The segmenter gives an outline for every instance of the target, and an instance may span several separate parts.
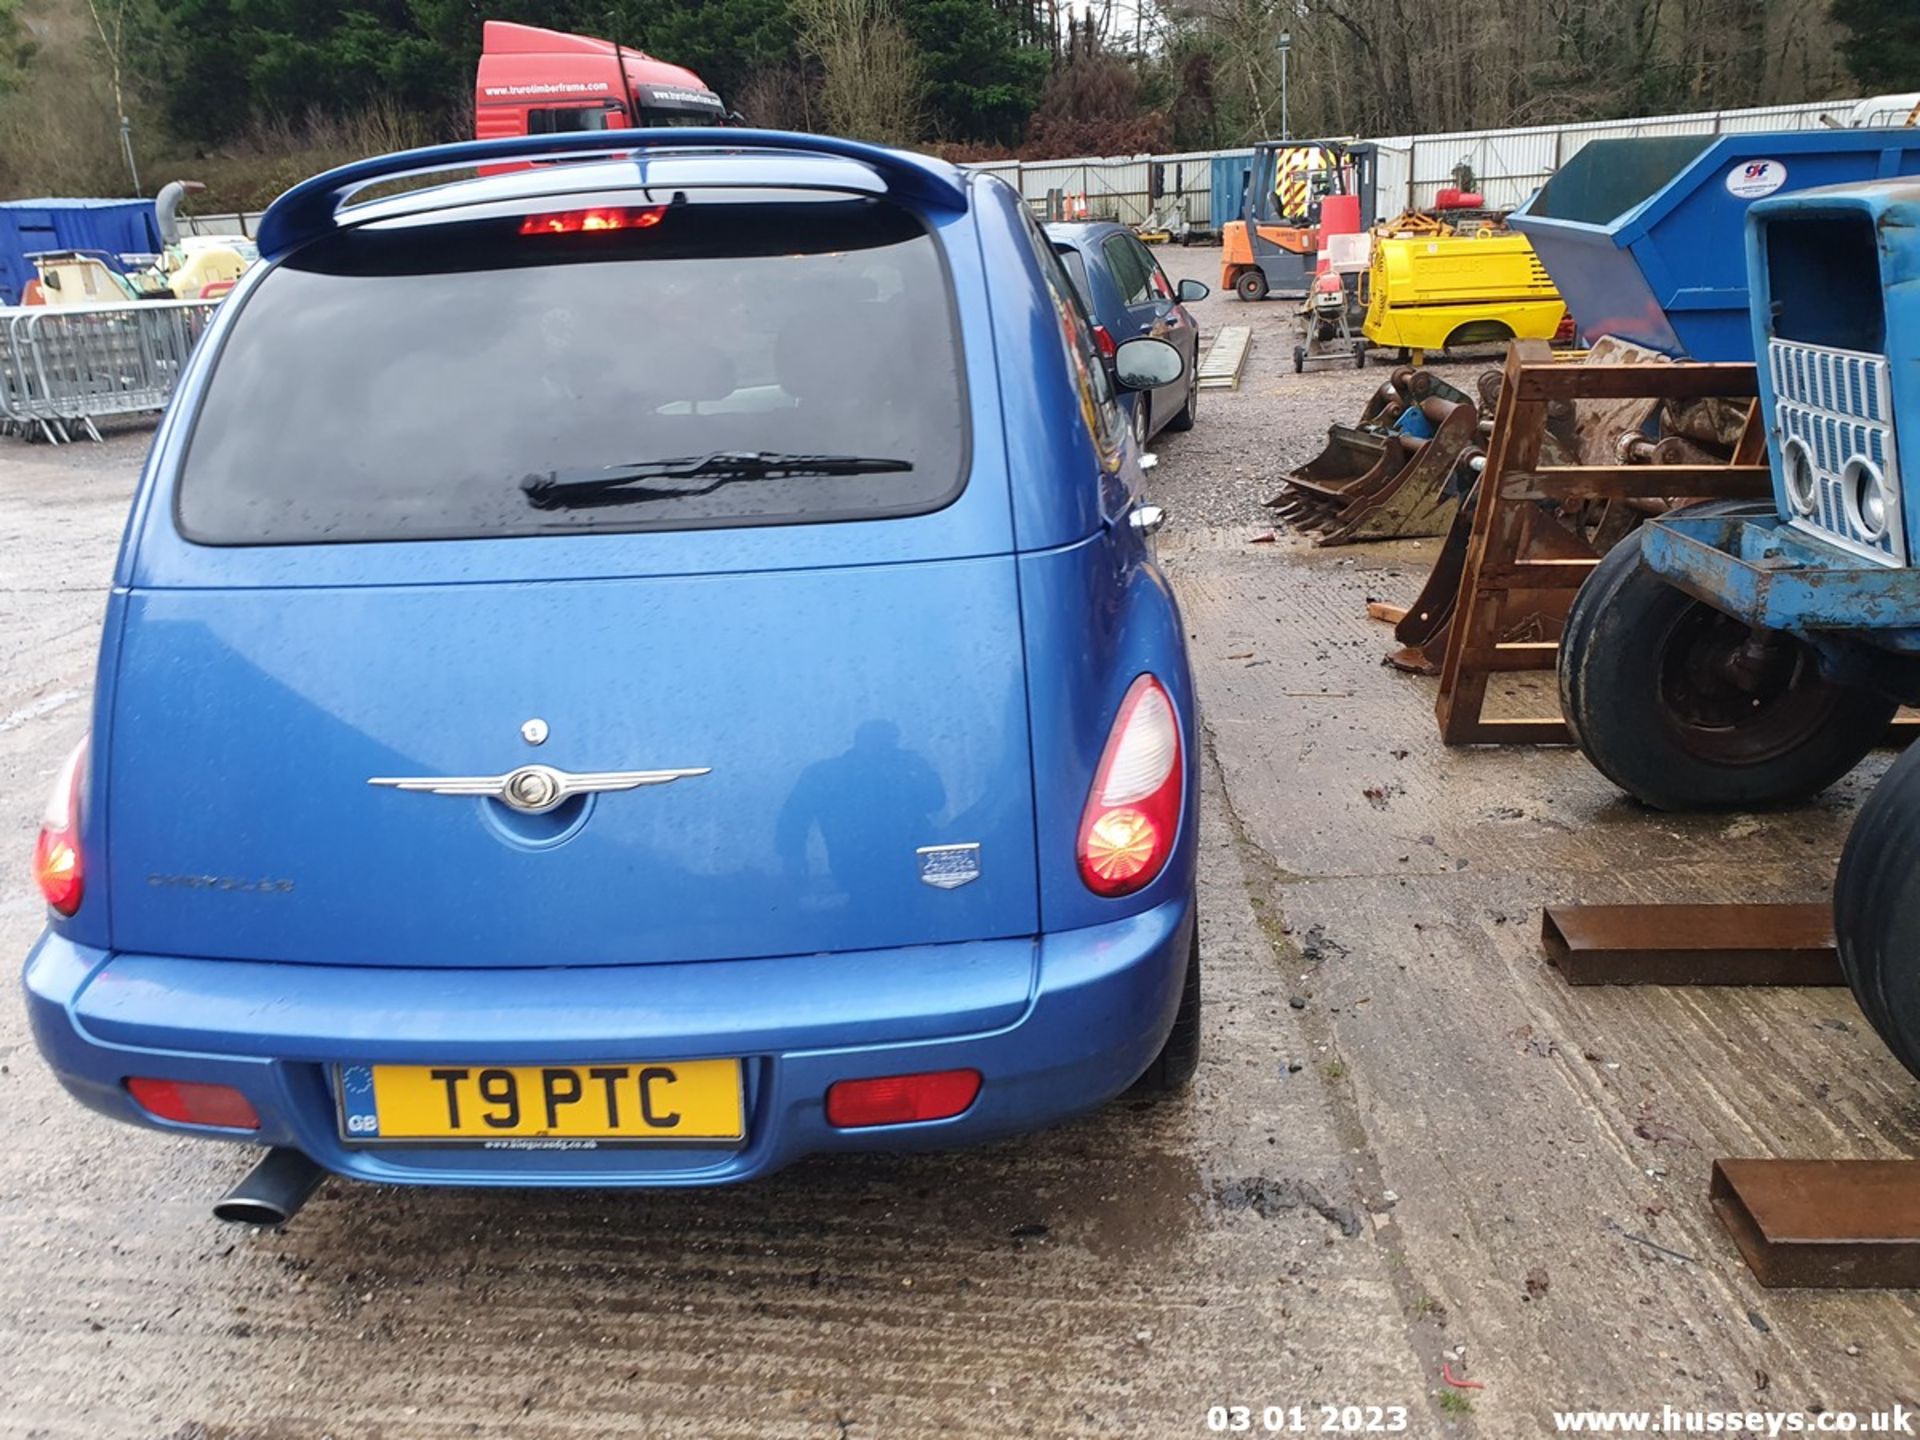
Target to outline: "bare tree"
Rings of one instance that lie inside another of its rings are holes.
[[[925,81],[917,51],[902,21],[886,0],[793,0],[793,9],[800,22],[803,48],[819,62],[822,74],[820,101],[828,127],[839,134],[886,143],[907,144],[918,138],[924,125]]]
[[[131,120],[128,112],[124,81],[126,46],[126,26],[130,0],[111,0],[111,4],[99,0],[86,0],[107,59],[109,80],[118,132],[134,194],[141,194],[141,187],[131,139]]]

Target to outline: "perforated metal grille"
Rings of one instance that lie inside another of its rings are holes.
[[[1815,504],[1811,515],[1791,514],[1793,525],[1861,556],[1889,565],[1905,566],[1907,555],[1902,518],[1900,479],[1892,424],[1888,362],[1881,356],[1777,340],[1769,341],[1768,358],[1775,399],[1775,423],[1784,451],[1791,453],[1797,441],[1810,459]],[[1856,460],[1865,461],[1885,477],[1886,518],[1883,532],[1875,536],[1864,523],[1849,490],[1848,466]]]

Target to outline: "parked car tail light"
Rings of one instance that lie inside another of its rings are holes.
[[[1183,760],[1179,725],[1168,694],[1154,676],[1142,675],[1133,683],[1123,700],[1097,771],[1080,828],[1077,852],[1082,879],[1091,890],[1103,896],[1123,896],[1145,887],[1161,872],[1171,852],[1181,812]]]
[[[937,1120],[954,1117],[970,1107],[981,1089],[982,1073],[971,1068],[844,1081],[833,1084],[826,1094],[826,1112],[829,1123],[842,1129]]]
[[[1112,360],[1117,353],[1117,344],[1113,336],[1104,325],[1094,325],[1093,334],[1100,355],[1105,359]]]
[[[79,907],[84,891],[84,864],[79,841],[81,791],[85,781],[89,741],[84,737],[69,754],[58,774],[42,818],[32,861],[36,882],[47,904],[61,915],[72,916]]]
[[[125,1081],[127,1090],[141,1107],[156,1117],[181,1123],[257,1131],[261,1125],[257,1112],[244,1094],[231,1086],[147,1077],[132,1077]]]
[[[521,235],[565,234],[652,228],[662,222],[667,208],[664,204],[644,207],[604,207],[528,215],[520,224]]]

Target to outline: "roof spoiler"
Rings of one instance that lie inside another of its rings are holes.
[[[950,166],[930,158],[831,136],[728,127],[668,127],[477,140],[402,151],[354,162],[317,175],[288,190],[271,204],[258,226],[257,243],[262,258],[272,261],[336,227],[340,208],[362,189],[401,178],[491,164],[595,156],[637,156],[649,150],[752,150],[820,155],[851,159],[870,168],[898,197],[942,209],[963,210],[967,203],[961,175]]]

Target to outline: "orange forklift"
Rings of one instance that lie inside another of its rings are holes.
[[[1232,289],[1245,302],[1268,297],[1303,299],[1313,282],[1323,233],[1361,233],[1375,223],[1376,146],[1339,140],[1265,141],[1256,146],[1239,218],[1223,225],[1222,289]]]

